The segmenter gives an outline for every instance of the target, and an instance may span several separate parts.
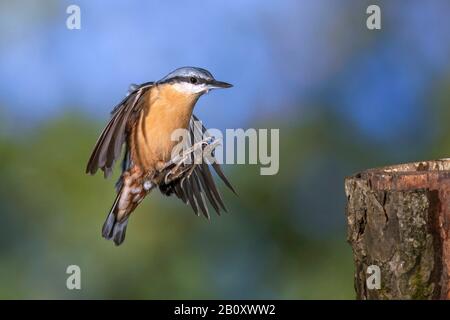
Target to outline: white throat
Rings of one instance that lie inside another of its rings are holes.
[[[205,84],[193,84],[186,82],[177,82],[172,85],[174,89],[180,92],[187,94],[194,94],[202,92],[207,90],[207,88]]]

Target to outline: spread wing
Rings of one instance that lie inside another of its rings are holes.
[[[217,174],[230,190],[236,194],[235,190],[222,171],[221,167],[218,163],[214,163],[210,166],[202,160],[201,164],[196,165],[191,175],[187,175],[166,185],[160,186],[160,190],[165,194],[170,196],[173,192],[179,198],[187,204],[190,204],[194,211],[198,215],[200,210],[205,217],[209,218],[209,213],[206,199],[220,216],[220,209],[226,210],[223,200],[217,188],[212,174],[210,168],[212,167]],[[195,143],[208,136],[207,129],[201,123],[197,117],[193,115],[190,122],[190,134],[191,144]]]
[[[149,82],[138,86],[133,85],[128,95],[115,107],[111,113],[111,119],[100,135],[95,145],[87,165],[86,172],[94,175],[99,168],[104,171],[105,178],[111,174],[114,163],[120,155],[124,143],[126,143],[131,125],[137,120],[140,113],[144,106],[144,99],[141,99],[149,89],[153,86],[153,82]]]

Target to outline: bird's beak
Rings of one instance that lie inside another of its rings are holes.
[[[228,88],[233,87],[233,85],[225,82],[214,80],[213,80],[209,83],[208,84],[208,89]]]

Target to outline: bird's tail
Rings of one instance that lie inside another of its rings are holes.
[[[122,244],[125,238],[128,221],[128,215],[123,218],[124,219],[118,220],[118,206],[120,199],[122,195],[122,190],[119,191],[112,207],[104,223],[102,230],[102,234],[105,239],[109,240],[113,240],[114,244],[118,246],[118,245]]]

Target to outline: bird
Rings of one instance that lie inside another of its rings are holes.
[[[130,215],[151,191],[158,188],[161,193],[167,196],[174,195],[185,203],[191,206],[196,215],[201,211],[206,218],[210,218],[206,198],[219,216],[222,211],[227,211],[211,172],[211,167],[230,190],[236,194],[235,190],[217,162],[195,161],[194,157],[200,151],[200,160],[204,160],[202,152],[208,150],[215,161],[214,150],[220,142],[208,133],[207,129],[193,113],[194,108],[199,98],[204,94],[215,89],[232,88],[231,84],[216,80],[208,70],[196,67],[181,67],[171,72],[160,80],[153,82],[146,82],[139,85],[132,84],[125,98],[112,109],[110,119],[98,138],[87,164],[86,173],[94,175],[98,169],[102,170],[106,179],[111,175],[115,162],[122,156],[121,174],[115,186],[116,197],[103,225],[102,235],[105,239],[110,240],[117,246],[121,245],[124,241]],[[173,157],[172,152],[179,141],[172,139],[172,133],[179,128],[189,132],[188,147]]]

